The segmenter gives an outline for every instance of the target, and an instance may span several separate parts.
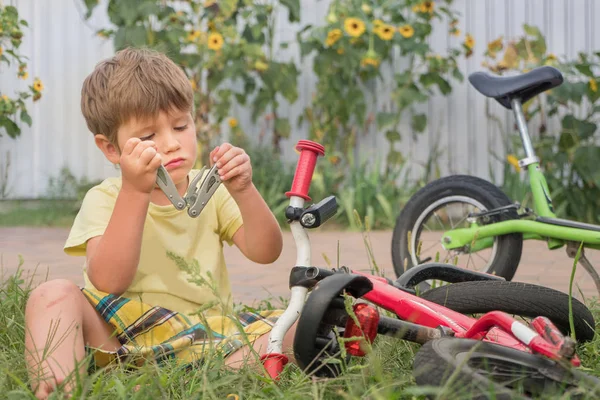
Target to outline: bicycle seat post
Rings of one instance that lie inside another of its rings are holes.
[[[521,168],[524,168],[531,164],[539,162],[539,158],[535,154],[529,133],[524,113],[522,107],[521,100],[518,98],[511,98],[511,105],[514,112],[515,117],[517,125],[524,148],[525,152],[525,158],[519,161]]]

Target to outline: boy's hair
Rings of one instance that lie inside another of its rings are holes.
[[[193,91],[190,82],[181,68],[180,68],[164,54],[149,49],[127,48],[118,52],[112,57],[104,60],[97,64],[93,72],[85,79],[82,89],[81,108],[88,127],[94,135],[103,134],[113,143],[117,143],[117,132],[121,124],[125,123],[131,118],[154,118],[160,111],[169,112],[175,109],[183,111],[193,109]]]

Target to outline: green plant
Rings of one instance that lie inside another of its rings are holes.
[[[28,80],[29,76],[27,69],[27,58],[20,53],[19,49],[22,42],[23,34],[22,27],[29,26],[25,20],[19,18],[18,10],[12,6],[4,6],[0,2],[0,69],[3,63],[9,67],[14,63],[18,66],[17,78],[24,80]],[[0,89],[0,137],[3,129],[10,137],[14,138],[20,135],[21,129],[17,121],[19,120],[31,126],[32,120],[27,111],[26,100],[31,97],[36,101],[42,97],[43,85],[39,78],[35,78],[32,84],[28,86],[28,90],[24,91],[19,91],[14,95],[10,95]]]
[[[598,92],[598,82],[600,78],[595,72],[600,64],[600,51],[592,54],[579,53],[575,60],[560,59],[548,51],[545,39],[540,30],[536,27],[524,24],[524,35],[513,40],[504,41],[501,37],[489,43],[486,53],[488,59],[484,65],[492,71],[502,75],[507,71],[516,71],[525,72],[542,65],[551,65],[559,69],[565,78],[563,84],[531,100],[524,105],[524,109],[527,121],[531,121],[536,117],[539,121],[539,128],[533,135],[534,147],[541,161],[554,204],[556,213],[562,216],[592,223],[600,224],[600,173],[596,165],[600,157],[600,146],[597,126],[600,119],[600,92]],[[509,157],[524,156],[517,134],[509,134],[505,141]],[[559,125],[556,133],[547,128],[553,125]]]
[[[335,150],[347,156],[354,150],[358,135],[366,133],[375,122],[377,131],[384,132],[390,146],[387,163],[400,164],[403,156],[393,147],[401,138],[400,125],[406,118],[410,118],[410,128],[414,134],[424,131],[427,125],[426,115],[417,111],[417,105],[426,102],[436,87],[444,96],[452,91],[451,79],[462,81],[463,77],[457,65],[457,58],[463,53],[470,56],[475,40],[467,34],[461,46],[449,48],[446,55],[436,54],[428,43],[436,19],[448,18],[451,22],[450,35],[460,36],[457,14],[450,8],[452,0],[441,2],[415,0],[383,1],[333,0],[330,5],[325,25],[316,27],[306,26],[298,35],[302,57],[314,56],[313,69],[318,79],[312,103],[300,118],[299,123],[308,122],[310,131],[310,137],[324,144],[329,151]],[[393,65],[396,52],[406,60],[406,65],[399,73]],[[391,96],[380,95],[375,84],[379,79],[382,87],[392,88]],[[386,77],[388,69],[394,76]]]
[[[100,29],[98,35],[112,39],[117,50],[129,46],[142,46],[154,48],[167,54],[187,72],[195,93],[195,117],[201,160],[204,165],[213,140],[221,134],[221,125],[226,119],[234,135],[242,135],[243,131],[231,110],[234,103],[250,107],[253,123],[262,118],[264,129],[272,133],[272,147],[278,152],[281,138],[289,137],[290,125],[286,117],[279,115],[279,106],[283,99],[292,104],[297,98],[296,78],[299,73],[294,62],[280,62],[276,60],[274,37],[278,7],[287,7],[289,23],[299,21],[300,6],[298,0],[282,0],[278,2],[255,2],[247,0],[225,0],[221,1],[177,0],[166,2],[162,0],[109,0],[107,12],[114,29]],[[84,0],[88,10],[86,17],[90,17],[93,10],[99,3],[95,0]]]

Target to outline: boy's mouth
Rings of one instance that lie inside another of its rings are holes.
[[[185,160],[184,158],[176,158],[163,165],[166,167],[164,168],[171,169],[176,168],[182,165]]]

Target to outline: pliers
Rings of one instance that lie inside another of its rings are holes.
[[[183,210],[187,205],[188,209],[188,215],[193,218],[198,217],[218,187],[222,182],[218,173],[216,163],[208,172],[207,176],[203,179],[204,173],[207,167],[203,167],[191,182],[183,198],[179,194],[175,185],[164,166],[160,166],[157,172],[157,184],[177,210]],[[202,181],[198,187],[200,180]]]

